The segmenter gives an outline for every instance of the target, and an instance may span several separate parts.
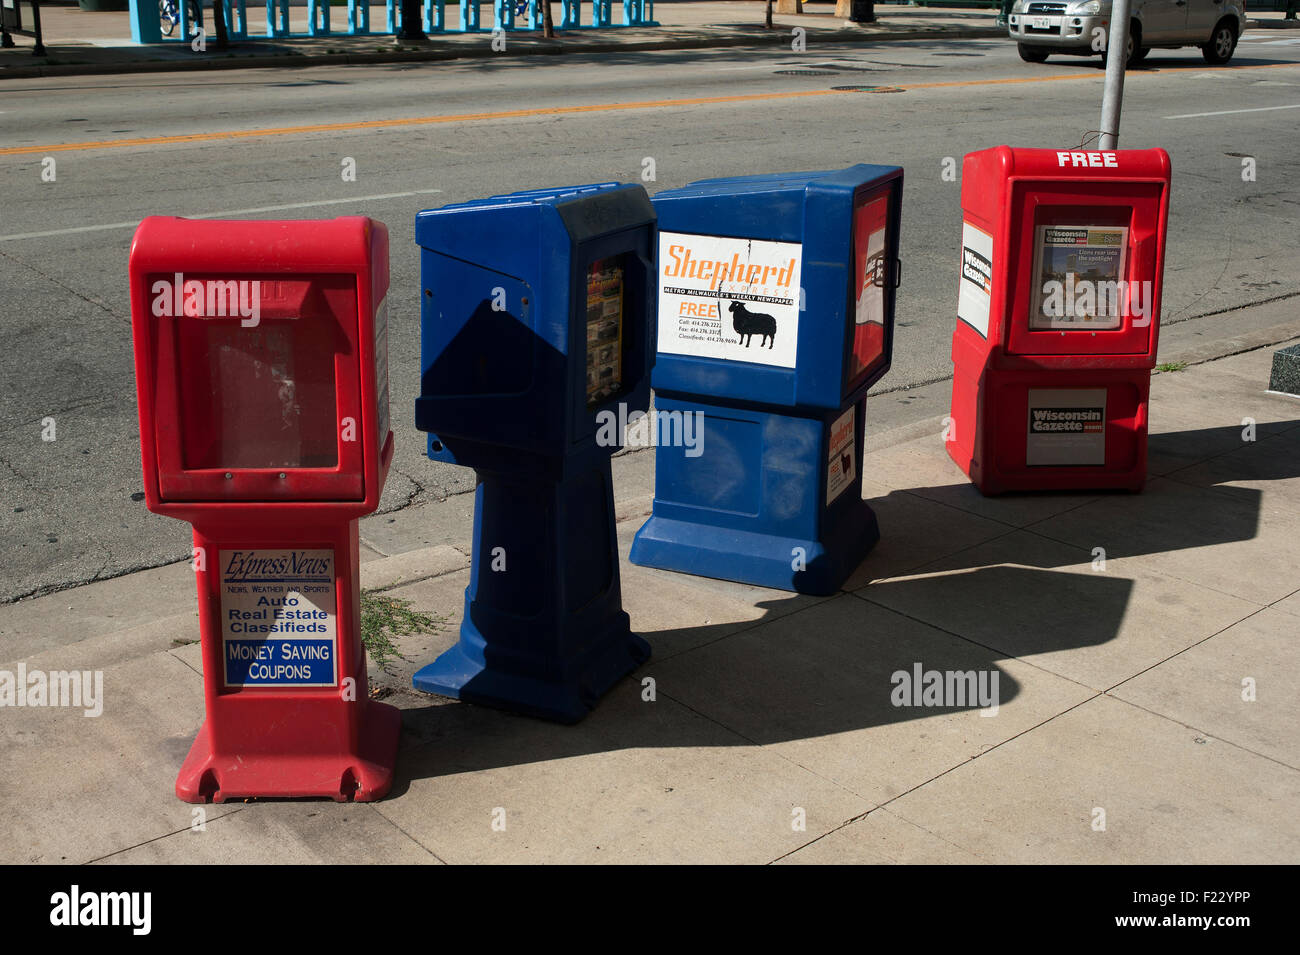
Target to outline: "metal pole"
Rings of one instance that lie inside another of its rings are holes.
[[[1099,149],[1112,150],[1117,148],[1129,38],[1130,14],[1130,0],[1112,0],[1110,29],[1107,45],[1107,59],[1100,127]]]
[[[39,0],[33,0],[32,5],[32,10],[34,22],[34,33],[35,45],[33,51],[33,56],[42,57],[46,56],[47,52],[43,42],[43,34],[41,21]]]
[[[424,43],[427,39],[421,20],[421,0],[401,0],[400,6],[401,12],[401,25],[396,37],[397,41],[413,43]]]
[[[852,0],[850,7],[850,15],[849,19],[853,22],[866,23],[871,23],[876,21],[874,10],[874,0]]]

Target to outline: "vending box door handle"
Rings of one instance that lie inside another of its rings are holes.
[[[1151,235],[1140,238],[1135,244],[1134,255],[1135,268],[1130,271],[1136,282],[1147,281],[1154,275],[1156,252],[1156,236]],[[1147,314],[1138,327],[1147,327],[1155,318],[1153,296],[1143,293]],[[1150,287],[1154,292],[1154,281]]]
[[[1140,279],[1151,276],[1154,270],[1154,263],[1156,248],[1155,236],[1143,236],[1137,240],[1134,257],[1137,267],[1136,278]]]
[[[895,258],[895,276],[894,286],[895,290],[901,286],[902,268],[901,258]]]

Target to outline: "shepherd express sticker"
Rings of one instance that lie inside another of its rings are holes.
[[[336,600],[333,550],[220,550],[222,651],[225,687],[323,687],[336,685]]]
[[[832,426],[829,444],[826,501],[828,505],[854,483],[856,477],[855,456],[855,406],[851,406]]]
[[[802,244],[660,231],[659,240],[658,352],[746,362],[789,368],[796,366]]]

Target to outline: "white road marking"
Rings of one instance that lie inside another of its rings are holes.
[[[1280,110],[1300,108],[1300,104],[1295,104],[1291,105],[1276,106],[1256,108],[1185,114],[1164,117],[1164,119],[1172,119],[1195,118],[1233,114]]]
[[[185,218],[206,219],[308,208],[336,204],[356,203],[437,194],[443,190],[428,189],[400,193],[384,194],[285,204],[191,215]],[[0,241],[10,241],[138,227],[139,220],[36,232],[0,235]]]

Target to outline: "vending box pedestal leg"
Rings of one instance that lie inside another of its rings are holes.
[[[354,520],[306,536],[284,527],[279,534],[247,527],[194,528],[207,716],[176,781],[176,794],[186,802],[218,802],[247,797],[327,797],[340,801],[381,799],[391,787],[401,719],[396,707],[370,700],[364,653],[360,638],[358,522]],[[285,633],[271,646],[261,635],[271,619]]]
[[[457,644],[414,675],[414,686],[421,690],[568,723],[579,721],[611,686],[650,657],[650,647],[631,630],[629,617],[622,609],[609,455],[599,451],[577,467],[572,460],[562,465],[568,473],[555,482],[540,482],[528,474],[477,471],[471,581],[465,592],[464,615]]]

